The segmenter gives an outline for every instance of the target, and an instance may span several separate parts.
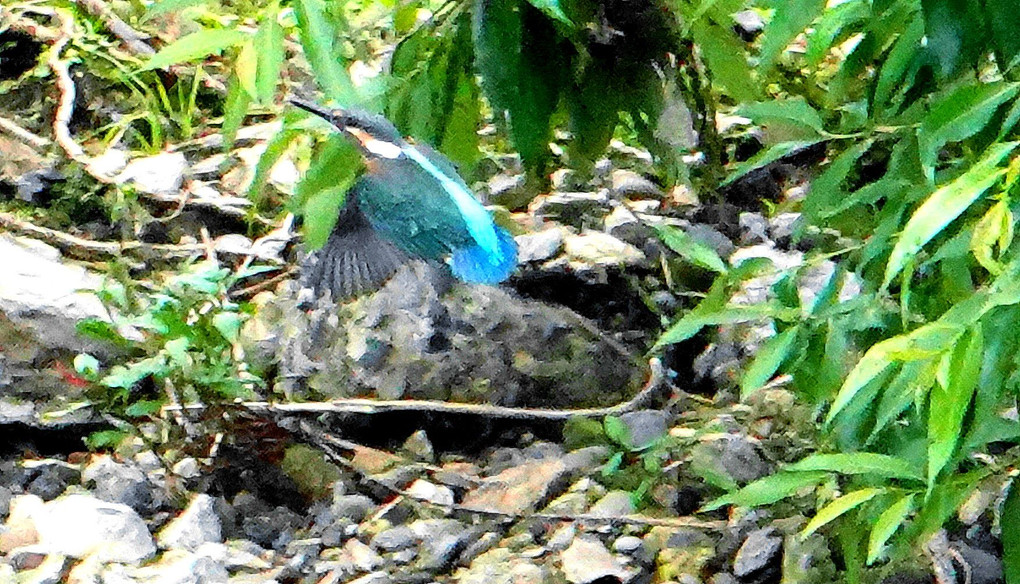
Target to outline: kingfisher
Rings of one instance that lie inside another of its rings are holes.
[[[366,172],[356,180],[348,193],[329,238],[320,252],[311,279],[318,294],[329,288],[334,299],[343,299],[376,290],[392,276],[400,266],[413,258],[446,261],[455,277],[470,283],[496,284],[507,279],[517,266],[517,246],[512,235],[494,222],[492,216],[476,198],[449,160],[425,144],[412,144],[404,139],[394,125],[382,116],[352,109],[330,109],[302,99],[290,98],[290,103],[328,121],[353,142],[365,160]]]

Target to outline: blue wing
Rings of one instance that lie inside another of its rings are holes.
[[[477,243],[454,250],[450,260],[450,266],[454,275],[464,281],[476,283],[495,284],[506,280],[517,266],[517,247],[514,239],[505,229],[494,225],[497,242],[497,253],[493,254],[490,250],[483,248],[481,244]]]

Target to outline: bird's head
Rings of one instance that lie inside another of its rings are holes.
[[[304,110],[323,118],[352,139],[367,157],[386,158],[392,159],[399,156],[402,149],[406,144],[396,127],[383,116],[353,109],[331,109],[297,98],[289,98],[290,103]]]

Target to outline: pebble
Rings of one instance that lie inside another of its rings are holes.
[[[410,527],[406,526],[397,526],[383,531],[374,536],[370,543],[371,547],[386,552],[392,552],[414,546],[416,543],[417,537]]]
[[[162,529],[157,536],[157,542],[163,549],[181,548],[193,551],[203,544],[208,542],[219,543],[223,541],[221,518],[217,514],[213,497],[205,494],[199,494],[194,496],[185,510]]]

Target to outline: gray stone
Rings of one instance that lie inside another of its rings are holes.
[[[559,253],[563,246],[565,230],[557,226],[553,226],[540,231],[517,236],[515,240],[518,246],[518,261],[523,264],[531,262],[545,261],[554,257]]]
[[[628,448],[634,450],[644,450],[654,445],[667,435],[668,417],[665,411],[657,410],[639,410],[622,414],[618,418],[627,431]]]
[[[564,241],[564,250],[573,269],[583,269],[595,266],[608,267],[637,266],[642,265],[647,261],[644,253],[636,247],[606,233],[594,231],[585,231],[578,235],[568,235]]]
[[[386,552],[393,552],[413,546],[417,543],[417,537],[409,526],[397,526],[380,532],[371,540],[370,545],[374,548]]]
[[[417,460],[424,462],[431,463],[435,461],[435,452],[433,446],[424,430],[419,430],[410,435],[402,446],[402,450],[409,454]]]
[[[188,479],[200,476],[201,468],[197,459],[193,457],[185,457],[173,465],[172,469],[173,473],[182,478]]]
[[[453,491],[446,486],[436,485],[423,479],[417,479],[407,487],[406,493],[418,500],[428,501],[439,505],[450,506],[455,503],[455,499]]]
[[[33,569],[20,572],[16,580],[20,584],[57,584],[61,582],[65,566],[68,562],[67,558],[58,554],[51,554],[46,556],[42,563]],[[15,558],[10,556],[6,559],[13,565],[17,565],[19,561]],[[10,582],[14,582],[13,578]]]
[[[22,463],[31,478],[24,489],[29,493],[36,495],[47,501],[52,500],[62,494],[69,485],[79,483],[81,479],[79,467],[59,460],[47,459],[39,461],[26,461]]]
[[[613,551],[625,554],[633,554],[642,548],[644,544],[642,540],[635,536],[623,536],[616,539],[613,544]]]
[[[416,566],[420,569],[434,571],[442,570],[451,564],[456,555],[466,546],[468,537],[473,535],[462,522],[452,519],[435,519],[431,520],[418,520],[408,526],[421,542]]]
[[[11,489],[5,486],[0,486],[0,518],[3,518],[7,516],[10,510],[11,501],[13,497],[13,493]]]
[[[542,407],[576,407],[608,405],[625,400],[641,382],[644,366],[597,333],[596,326],[567,309],[520,298],[496,287],[460,285],[423,264],[415,263],[404,267],[378,292],[338,305],[321,298],[309,312],[298,307],[296,288],[283,286],[283,297],[262,307],[242,337],[259,347],[251,350],[279,352],[280,368],[277,385],[289,399],[329,399],[369,395],[383,399],[409,398]]]
[[[761,213],[743,212],[739,215],[738,222],[741,233],[740,240],[741,245],[748,245],[764,243],[768,240],[768,233],[769,225],[768,220]]]
[[[659,186],[645,177],[633,171],[624,169],[617,169],[611,172],[612,187],[615,194],[621,197],[646,197],[663,198],[664,194]]]
[[[110,503],[85,495],[68,495],[46,503],[33,517],[41,546],[53,553],[79,558],[95,553],[108,562],[137,563],[155,555],[156,547],[142,518],[132,509],[125,505]]]
[[[498,532],[488,531],[483,533],[473,541],[471,541],[460,555],[458,559],[458,564],[462,566],[470,565],[474,560],[491,549],[498,544],[501,538]]]
[[[178,193],[188,167],[187,161],[182,153],[176,152],[134,159],[122,170],[115,180],[119,184],[131,184],[134,188],[143,193],[159,195],[170,195]]]
[[[744,578],[765,568],[770,564],[779,562],[781,557],[782,537],[778,535],[774,528],[764,528],[751,532],[737,551],[733,561],[733,573],[739,578]]]
[[[377,570],[385,564],[385,560],[369,546],[357,539],[350,539],[345,543],[343,548],[345,553],[350,559],[354,566],[361,572],[371,572]]]
[[[94,318],[108,321],[108,315],[99,299],[88,291],[100,289],[102,277],[62,259],[59,250],[37,241],[0,234],[0,257],[4,258],[4,277],[0,279],[0,316],[4,317],[0,326],[0,338],[6,338],[3,366],[0,372],[0,387],[10,383],[20,375],[33,377],[21,371],[23,367],[34,366],[35,359],[42,358],[49,350],[62,349],[71,353],[88,352],[109,354],[110,346],[77,335],[76,326],[81,319]],[[70,386],[61,380],[60,387],[65,393]]]
[[[616,578],[623,582],[627,582],[634,574],[624,568],[620,562],[611,554],[599,540],[588,536],[581,536],[576,538],[569,548],[563,551],[561,555],[562,568],[566,580],[574,584],[587,584],[603,578]]]
[[[130,574],[134,581],[151,582],[155,584],[226,584],[229,579],[229,574],[225,566],[220,562],[213,558],[182,550],[173,550],[160,557],[156,563],[132,570]]]
[[[370,498],[364,495],[358,494],[351,495],[340,495],[334,498],[332,505],[332,511],[339,517],[348,519],[356,523],[361,522],[376,506],[375,502]]]
[[[628,491],[610,491],[593,505],[589,512],[590,514],[601,517],[619,517],[629,515],[636,511],[629,492]]]
[[[151,484],[139,468],[115,461],[108,455],[99,455],[94,457],[82,472],[82,482],[86,484],[92,483],[92,490],[96,497],[105,501],[127,505],[140,513],[152,512],[154,503]]]
[[[532,202],[531,210],[534,217],[538,219],[547,219],[562,225],[566,225],[579,229],[590,228],[600,224],[604,216],[608,213],[609,199],[608,191],[600,192],[557,192],[544,196],[538,197]]]
[[[617,205],[605,219],[604,224],[605,232],[627,243],[640,247],[644,245],[645,241],[653,236],[652,230],[637,218],[635,214],[624,205]]]
[[[222,542],[222,527],[220,519],[216,511],[214,499],[207,494],[199,494],[194,496],[188,506],[182,513],[163,528],[157,536],[157,541],[163,549],[182,548],[193,551],[203,544],[209,542]]]
[[[553,551],[561,551],[567,548],[572,542],[576,534],[576,526],[572,523],[566,523],[553,532],[546,544],[546,548]]]
[[[390,575],[385,572],[379,571],[370,573],[350,581],[348,584],[391,584],[393,580]]]

